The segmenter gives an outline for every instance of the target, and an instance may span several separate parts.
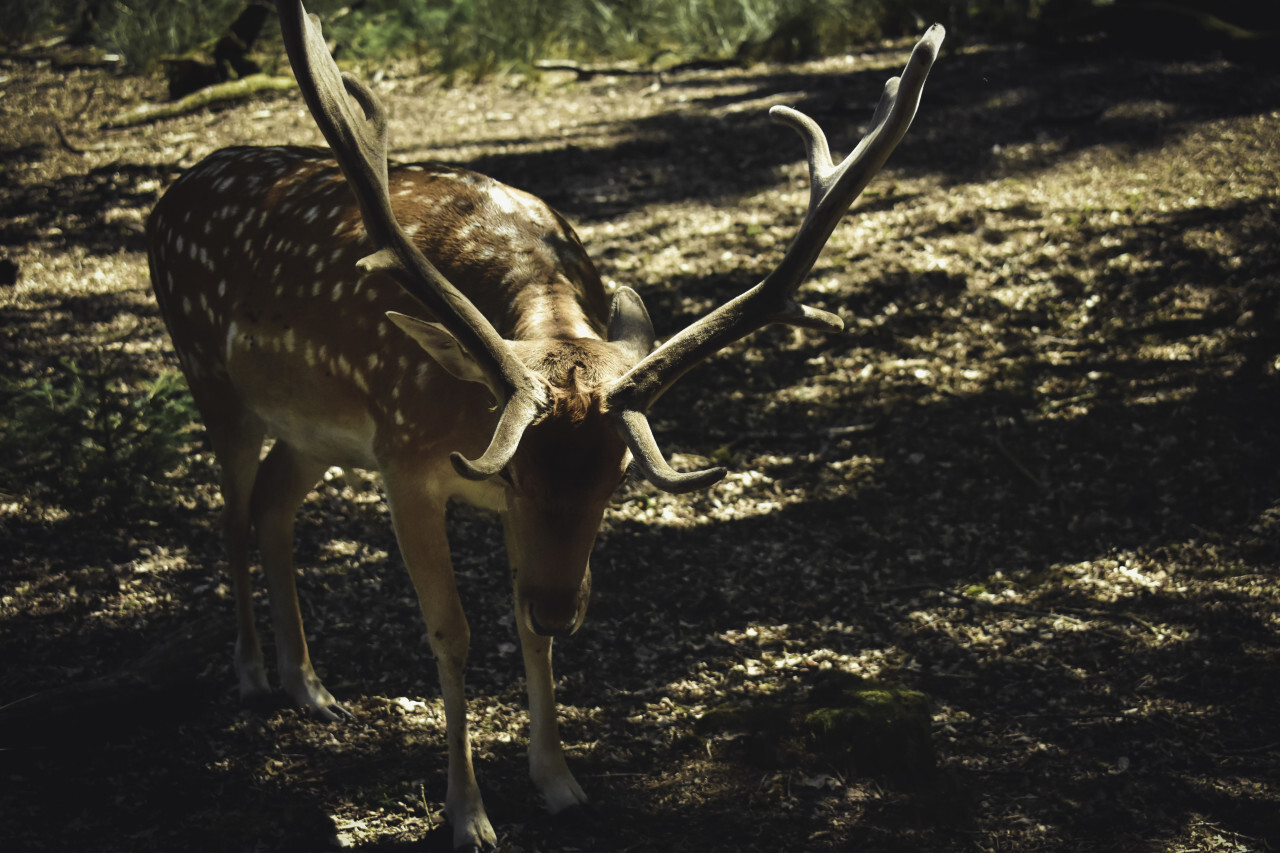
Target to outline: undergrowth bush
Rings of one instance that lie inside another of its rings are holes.
[[[878,38],[911,34],[938,20],[959,32],[1001,38],[1056,38],[1072,32],[1086,33],[1115,24],[1105,13],[1126,8],[1220,17],[1230,25],[1259,30],[1280,28],[1279,6],[1254,0],[1168,0],[1154,5],[1143,0],[362,0],[310,0],[308,9],[321,15],[330,38],[347,57],[379,61],[391,55],[417,55],[424,69],[480,77],[500,70],[529,68],[539,59],[554,57],[652,62],[671,59],[795,60],[842,52]],[[82,30],[137,69],[162,57],[183,54],[218,39],[251,0],[0,0],[4,40],[25,41],[52,27]],[[279,52],[280,44],[274,25],[264,33],[265,50]]]
[[[409,49],[449,76],[464,73],[480,76],[502,70],[530,68],[538,59],[553,57],[653,61],[666,54],[681,59],[800,59],[842,49],[880,34],[878,20],[887,6],[902,5],[894,0],[597,0],[372,0],[360,13],[325,26],[358,56],[372,58]]]
[[[523,69],[546,57],[651,61],[660,56],[707,59],[795,59],[840,50],[879,35],[888,21],[905,14],[906,0],[370,0],[354,6],[340,0],[313,0],[306,5],[323,18],[327,35],[349,56],[375,60],[398,54],[418,55],[424,65],[451,75],[462,73],[479,76],[506,69]],[[22,24],[23,32],[73,21],[92,21],[91,34],[100,46],[120,55],[131,68],[144,68],[161,57],[181,55],[217,39],[251,0],[87,0],[59,3],[48,0],[0,0],[0,14]],[[280,47],[274,27],[268,26],[267,40]],[[917,0],[913,8],[946,0]]]
[[[166,0],[116,0],[101,3],[96,19],[97,40],[101,46],[120,55],[127,65],[134,68],[144,68],[162,57],[181,55],[200,45],[217,39],[246,4],[245,0],[200,0],[196,2],[170,2]]]
[[[170,371],[136,388],[122,379],[118,355],[97,348],[85,366],[63,358],[58,379],[0,379],[0,474],[4,481],[3,489],[75,510],[99,509],[116,514],[160,501],[166,495],[169,476],[184,465],[193,436],[196,411],[183,377]]]
[[[0,42],[23,44],[35,38],[59,22],[57,5],[49,0],[0,0],[0,21],[4,21],[4,26],[0,30]]]

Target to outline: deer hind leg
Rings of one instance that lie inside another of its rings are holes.
[[[208,430],[221,471],[220,486],[224,501],[224,527],[237,612],[237,634],[234,663],[242,702],[267,698],[271,691],[265,672],[260,641],[256,628],[253,609],[253,593],[250,576],[250,557],[251,495],[258,470],[265,425],[249,413],[236,413],[233,406],[201,406],[203,411],[222,414],[228,417],[205,416]],[[193,393],[202,389],[192,382]]]
[[[326,468],[325,463],[303,455],[283,441],[277,441],[260,467],[252,495],[253,513],[258,532],[261,556],[267,580],[281,686],[294,704],[333,722],[351,715],[329,692],[315,673],[310,659],[298,602],[293,554],[295,518],[299,508]]]
[[[388,500],[401,552],[415,588],[437,666],[445,712],[448,755],[448,786],[445,809],[453,831],[454,848],[489,850],[496,846],[496,837],[486,813],[474,773],[467,716],[464,670],[471,636],[456,586],[447,539],[444,504],[427,495],[411,477],[398,476],[390,470],[384,471]]]

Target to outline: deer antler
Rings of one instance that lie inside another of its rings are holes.
[[[779,323],[826,331],[840,331],[844,325],[837,315],[797,303],[793,295],[810,270],[838,222],[903,137],[916,112],[924,83],[945,35],[942,25],[933,25],[917,43],[902,76],[889,79],[873,116],[873,127],[839,166],[833,163],[823,131],[813,119],[791,108],[773,107],[770,117],[797,130],[806,144],[810,175],[810,201],[802,226],[777,267],[761,282],[682,330],[620,378],[607,392],[608,407],[619,431],[649,479],[664,490],[678,493],[699,489],[718,481],[726,471],[721,467],[686,473],[676,472],[663,458],[648,423],[647,411],[666,390],[685,373],[727,345],[768,324]]]
[[[478,363],[503,410],[489,446],[479,459],[472,461],[455,452],[450,456],[454,467],[463,476],[480,481],[502,470],[515,452],[524,430],[545,412],[548,404],[543,381],[523,364],[481,312],[418,249],[393,217],[388,188],[386,110],[378,98],[364,83],[338,69],[324,41],[318,17],[308,14],[300,0],[281,0],[277,3],[287,52],[310,111],[335,154],[344,175],[357,198],[365,228],[377,251],[360,262],[361,269],[389,273],[406,291],[423,303]],[[348,96],[354,99],[364,115],[357,115]]]

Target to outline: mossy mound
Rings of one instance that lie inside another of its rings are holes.
[[[709,710],[698,722],[696,730],[703,737],[719,733],[744,733],[750,760],[766,767],[802,766],[819,761],[851,775],[879,778],[901,788],[916,789],[932,782],[937,770],[931,735],[930,699],[923,693],[892,682],[864,679],[838,672],[815,684],[804,697],[779,696],[756,700],[751,703],[728,703]]]

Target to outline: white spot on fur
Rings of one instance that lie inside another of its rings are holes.
[[[500,184],[494,184],[488,188],[488,194],[490,199],[499,210],[504,213],[509,215],[515,213],[519,206],[517,201],[510,191],[504,186]]]
[[[226,338],[224,359],[229,359],[230,354],[234,346],[234,343],[239,333],[238,321],[233,320],[229,325]]]

